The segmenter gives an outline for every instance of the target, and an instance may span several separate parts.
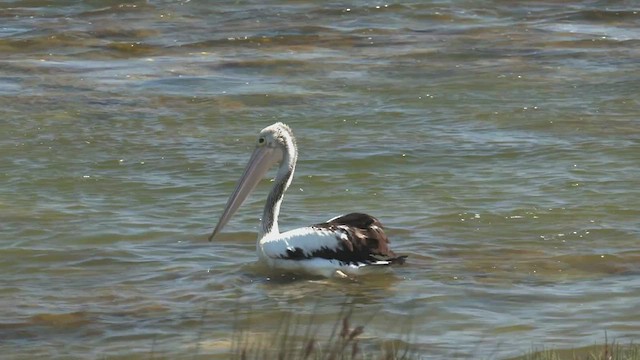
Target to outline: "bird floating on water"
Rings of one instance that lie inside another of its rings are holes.
[[[392,265],[404,263],[406,256],[397,256],[389,247],[389,241],[379,220],[372,216],[361,213],[352,213],[335,217],[325,222],[284,232],[279,231],[278,218],[283,197],[292,180],[297,160],[297,150],[295,138],[290,128],[284,124],[279,122],[260,130],[255,149],[244,172],[226,205],[218,223],[209,238],[209,242],[219,233],[272,166],[280,163],[274,182],[265,205],[257,241],[258,258],[270,268],[292,272],[331,277],[335,275],[342,277],[364,274],[376,269],[387,268]]]

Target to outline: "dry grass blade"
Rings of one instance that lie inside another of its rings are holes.
[[[315,340],[313,339],[309,339],[305,348],[303,359],[307,359],[314,351],[315,347]]]
[[[356,341],[352,343],[351,359],[355,359],[356,355],[360,352],[359,351],[358,341]]]
[[[340,334],[340,338],[345,339],[349,333],[349,316],[345,316],[342,320],[342,329]]]
[[[355,328],[354,328],[349,335],[348,341],[350,341],[352,340],[363,333],[364,329],[364,327],[363,326],[359,326]]]

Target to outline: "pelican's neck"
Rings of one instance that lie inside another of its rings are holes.
[[[292,180],[295,169],[297,158],[297,150],[293,136],[285,138],[285,147],[283,150],[284,155],[276,176],[274,180],[274,184],[267,198],[262,218],[261,228],[258,237],[258,241],[269,234],[275,233],[279,234],[278,219],[281,205],[284,195]]]

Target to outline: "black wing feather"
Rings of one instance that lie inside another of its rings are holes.
[[[284,257],[291,260],[302,260],[317,257],[326,259],[337,260],[345,264],[371,264],[380,261],[386,261],[390,264],[403,264],[407,256],[397,256],[389,247],[389,241],[379,220],[367,214],[359,213],[351,213],[333,219],[327,222],[312,225],[314,229],[333,231],[345,236],[336,237],[339,243],[337,248],[322,248],[306,254],[299,248],[290,249]]]

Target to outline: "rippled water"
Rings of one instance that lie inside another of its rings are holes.
[[[640,332],[640,176],[640,66],[640,7],[631,1],[446,1],[409,3],[280,1],[199,2],[151,1],[146,2],[17,0],[0,3],[0,273],[0,350],[6,358],[147,358],[151,356],[228,358],[231,335],[238,327],[256,336],[274,331],[283,317],[316,315],[312,322],[329,331],[345,301],[353,302],[355,323],[365,323],[369,343],[398,340],[431,358],[501,358],[521,354],[536,346],[563,347],[590,345],[605,338],[637,342]],[[214,243],[205,241],[247,160],[257,131],[275,121],[287,122],[297,134],[300,153],[298,172],[282,208],[281,228],[288,229],[318,222],[348,211],[367,211],[383,220],[396,252],[410,255],[408,264],[391,275],[350,281],[314,281],[267,274],[255,264],[255,233],[269,182],[265,182]]]

